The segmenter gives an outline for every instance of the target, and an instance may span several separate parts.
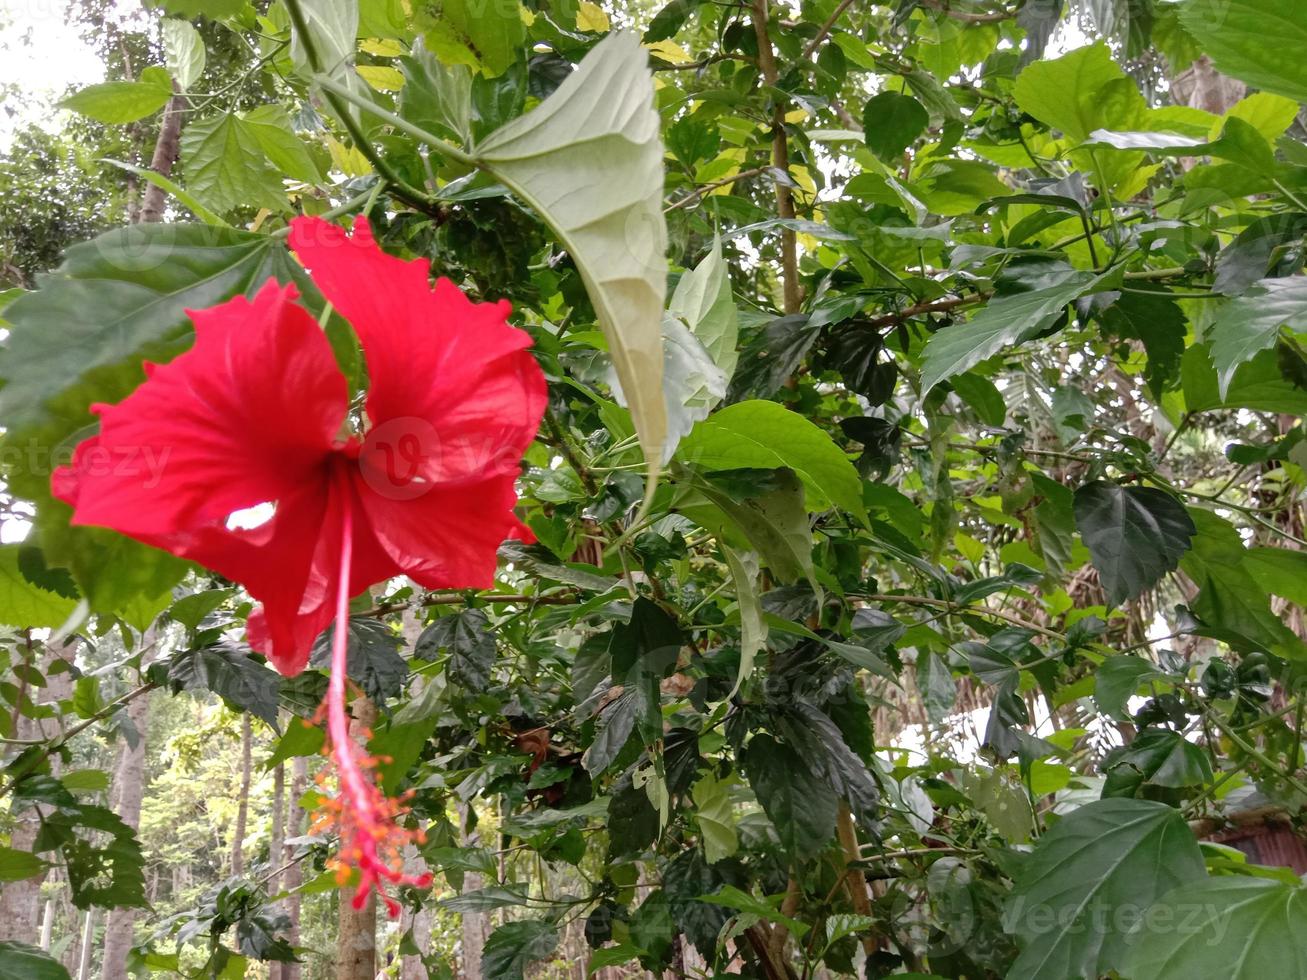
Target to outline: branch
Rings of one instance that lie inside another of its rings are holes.
[[[165,107],[160,130],[149,167],[164,178],[169,177],[178,155],[183,117],[188,105],[186,97],[180,93],[177,84],[173,82],[174,93]],[[157,184],[149,183],[144,192],[138,218],[140,223],[156,223],[162,220],[166,197],[164,189]]]
[[[866,601],[880,603],[897,603],[926,606],[960,614],[968,614],[984,616],[1003,621],[1032,631],[1051,639],[1064,640],[1063,634],[1008,613],[982,606],[973,606],[925,596],[880,594],[849,595]]]
[[[746,179],[766,173],[771,167],[760,167],[739,172],[732,176],[713,181],[696,188],[687,196],[664,208],[665,214],[693,203],[717,188],[725,186],[741,180]]]
[[[952,10],[946,0],[918,0],[919,6],[940,12],[953,19],[966,23],[977,25],[999,23],[1017,16],[1018,10],[1004,10],[985,13],[972,13]]]
[[[800,312],[802,300],[798,277],[797,238],[793,228],[783,228],[781,235],[783,311],[787,316]],[[752,0],[752,19],[758,46],[758,63],[764,82],[769,86],[775,86],[779,77],[772,45],[767,28],[767,0]],[[788,145],[784,122],[784,108],[778,101],[773,109],[772,127],[773,131],[772,165],[783,174],[788,175]],[[792,194],[787,184],[780,180],[775,180],[775,191],[778,218],[792,219],[796,217]]]
[[[803,60],[809,59],[829,33],[842,14],[852,5],[853,0],[842,0],[826,21],[821,27],[816,35],[804,49],[801,56]]]

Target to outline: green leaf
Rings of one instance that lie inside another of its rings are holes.
[[[1307,101],[1307,65],[1300,55],[1307,46],[1307,6],[1276,0],[1186,0],[1180,8],[1180,21],[1211,58],[1217,69],[1260,89],[1287,97],[1297,102]]]
[[[166,18],[161,21],[166,67],[181,91],[189,91],[205,71],[206,53],[204,42],[198,31],[187,21],[175,18]]]
[[[412,655],[421,660],[434,660],[441,652],[448,651],[449,657],[446,669],[448,675],[469,690],[478,693],[485,691],[490,682],[490,673],[496,659],[496,646],[494,634],[485,612],[479,609],[469,609],[439,619],[424,630],[417,641]]]
[[[77,605],[76,600],[64,597],[32,583],[21,573],[19,560],[20,544],[0,545],[0,623],[19,628],[45,627],[56,628],[61,626],[69,619]]]
[[[482,950],[482,969],[485,980],[524,980],[524,971],[528,965],[551,955],[558,946],[559,936],[554,926],[547,922],[535,920],[522,920],[501,925],[492,932],[486,941]]]
[[[709,472],[738,469],[772,469],[787,467],[793,470],[802,482],[814,509],[824,510],[834,505],[865,521],[866,515],[861,495],[861,481],[854,466],[825,432],[804,417],[774,402],[755,400],[732,404],[699,423],[681,443],[677,452],[678,458]]]
[[[740,662],[735,682],[727,699],[733,698],[741,685],[752,673],[757,655],[763,648],[768,632],[756,583],[757,572],[756,561],[741,555],[723,543],[721,548],[730,570],[740,616]]]
[[[552,95],[530,112],[489,135],[477,149],[477,159],[539,213],[554,231],[578,266],[602,327],[651,472],[656,472],[662,458],[667,422],[662,386],[663,348],[661,329],[666,282],[666,228],[662,210],[663,160],[659,117],[653,106],[653,86],[644,51],[633,34],[614,33],[598,44]]]
[[[1194,524],[1185,507],[1167,493],[1153,488],[1121,486],[1097,480],[1078,489],[1075,494],[1074,510],[1077,527],[1087,547],[1111,606],[1133,599],[1156,584],[1166,572],[1173,571],[1186,551],[1195,532]]]
[[[279,170],[283,176],[306,183],[320,183],[324,179],[319,168],[305,145],[294,133],[291,121],[284,108],[274,103],[257,107],[238,118],[243,132],[250,134],[273,166]]]
[[[865,105],[863,114],[864,136],[867,145],[877,157],[888,162],[900,161],[905,150],[926,130],[930,122],[930,115],[917,99],[897,92],[885,91],[869,99]]]
[[[226,588],[224,589],[210,589],[186,595],[171,605],[169,613],[172,619],[192,631],[196,630],[204,619],[235,594],[236,589]]]
[[[1283,376],[1274,351],[1262,351],[1236,369],[1223,397],[1221,393],[1218,376],[1207,345],[1193,345],[1185,351],[1181,365],[1181,375],[1186,407],[1191,412],[1206,411],[1217,408],[1237,408],[1293,415],[1307,414],[1307,390],[1295,386]]]
[[[18,881],[30,878],[42,873],[48,867],[47,863],[28,851],[15,849],[10,847],[0,846],[0,882],[7,882]]]
[[[464,38],[468,45],[477,55],[489,75],[501,74],[519,60],[526,36],[521,7],[515,0],[496,3],[483,3],[476,0],[445,0],[440,9],[443,17]]]
[[[663,323],[664,357],[663,392],[667,415],[667,431],[662,463],[669,461],[681,439],[693,428],[694,424],[702,420],[726,397],[728,377],[714,361],[704,345],[678,317],[668,314]],[[615,398],[624,408],[629,406],[620,382],[614,377],[611,382]]]
[[[1274,346],[1283,325],[1299,330],[1307,328],[1307,276],[1261,280],[1220,309],[1207,331],[1205,339],[1211,343],[1211,357],[1217,372],[1221,398],[1226,397],[1237,368],[1260,352]]]
[[[347,674],[375,704],[397,695],[402,689],[409,673],[407,662],[399,655],[400,639],[385,623],[370,618],[350,617],[347,653]],[[331,658],[331,645],[335,624],[333,623],[315,640],[310,659],[312,666],[328,668]]]
[[[1152,392],[1156,398],[1179,377],[1181,361],[1186,345],[1188,322],[1178,304],[1164,291],[1146,294],[1137,291],[1121,294],[1119,300],[1100,315],[1104,329],[1123,339],[1138,340],[1144,345],[1148,360],[1145,376]]]
[[[1243,650],[1268,650],[1280,656],[1295,659],[1307,658],[1307,645],[1272,611],[1269,595],[1244,562],[1249,553],[1236,527],[1210,511],[1194,509],[1192,516],[1197,529],[1192,548],[1183,558],[1182,567],[1200,589],[1190,605],[1192,609],[1221,640]]]
[[[1300,885],[1252,877],[1225,876],[1183,885],[1169,892],[1143,912],[1129,937],[1130,947],[1121,971],[1132,980],[1190,980],[1197,977],[1219,977],[1223,980],[1264,980],[1271,977],[1300,976],[1307,972],[1307,889]]]
[[[639,706],[634,692],[625,692],[604,707],[597,719],[594,738],[582,757],[582,764],[588,773],[595,775],[606,770],[618,757],[634,730]]]
[[[141,81],[113,81],[89,86],[62,101],[60,106],[87,116],[100,122],[113,125],[130,123],[156,112],[168,102],[174,92],[167,71],[157,68],[147,68],[141,75]]]
[[[214,646],[184,651],[169,661],[167,675],[174,692],[202,690],[217,694],[234,710],[250,712],[275,728],[277,726],[279,674],[237,647]]]
[[[1155,665],[1140,657],[1124,655],[1107,658],[1094,672],[1094,698],[1101,712],[1119,720],[1125,720],[1128,716],[1126,709],[1129,699],[1134,696],[1143,681],[1164,676]]]
[[[934,333],[926,344],[923,355],[921,386],[923,396],[941,381],[960,374],[1007,347],[1043,332],[1068,304],[1090,289],[1096,278],[1092,274],[1067,271],[1052,285],[1026,292],[995,297],[969,321],[948,326]]]
[[[189,190],[220,212],[242,207],[282,209],[288,204],[281,186],[281,173],[269,163],[254,126],[248,125],[235,113],[220,113],[210,117],[191,120],[184,129],[181,140],[181,156]]]
[[[420,38],[413,43],[411,55],[400,60],[406,83],[401,90],[399,112],[402,118],[438,135],[443,134],[465,143],[470,139],[472,115],[472,75],[466,65],[447,65],[435,57]]]
[[[353,59],[359,22],[359,0],[298,0],[297,6],[302,13],[310,44],[316,56],[319,68],[325,73],[334,77],[342,76]],[[306,76],[313,74],[304,38],[292,22],[291,29],[291,52],[297,71]]]
[[[764,733],[753,736],[744,751],[742,762],[750,784],[786,851],[801,859],[808,859],[825,848],[834,833],[838,802],[835,792],[814,773],[813,769],[794,749]]]
[[[1269,593],[1279,596],[1299,606],[1307,607],[1307,552],[1270,547],[1256,547],[1248,550],[1244,556],[1243,565],[1262,589]]]
[[[1138,89],[1115,62],[1107,44],[1101,42],[1076,49],[1055,60],[1033,62],[1017,78],[1013,93],[1019,107],[1025,112],[1060,131],[1076,143],[1083,142],[1097,129],[1120,130],[1130,129],[1146,107]]]
[[[1145,785],[1173,788],[1201,785],[1212,779],[1212,768],[1203,749],[1187,740],[1179,733],[1168,729],[1149,728],[1142,731],[1130,744],[1116,748],[1104,759],[1101,768],[1106,777],[1103,798],[1136,796]]]
[[[57,960],[41,949],[21,942],[4,940],[0,942],[0,980],[70,980],[70,976],[66,968]]]
[[[109,774],[103,770],[95,769],[81,769],[65,772],[59,779],[68,790],[75,792],[97,792],[106,791],[109,787]]]
[[[704,486],[702,491],[743,535],[778,582],[789,585],[806,577],[817,590],[812,553],[812,532],[802,484],[793,470],[783,468],[768,472],[769,482],[758,487],[761,491],[757,496],[719,489],[716,485]],[[696,519],[712,524],[711,517],[695,514]],[[723,524],[722,530],[729,530],[731,525]]]
[[[695,810],[695,817],[700,829],[706,862],[711,864],[734,855],[740,848],[729,790],[730,781],[718,780],[710,771],[693,785],[691,795]]]
[[[587,977],[604,968],[620,965],[640,956],[643,950],[635,946],[627,944],[618,944],[613,946],[592,950],[588,963],[586,973]],[[683,2],[683,0],[673,0],[673,4]]]
[[[1121,968],[1127,951],[1124,939],[1131,918],[1118,912],[1134,914],[1177,885],[1203,878],[1206,873],[1197,842],[1179,812],[1162,804],[1144,800],[1116,799],[1093,802],[1070,813],[1043,836],[1019,871],[1004,910],[1005,928],[1016,935],[1022,951],[1007,975],[1008,980],[1041,980],[1046,977],[1095,977]]]
[[[991,381],[977,374],[969,372],[951,378],[950,384],[959,397],[971,407],[985,424],[996,427],[1002,426],[1006,418],[1007,406],[1002,395]]]
[[[715,239],[711,250],[694,269],[686,271],[679,280],[669,303],[669,311],[683,319],[728,379],[733,375],[738,361],[738,312],[733,299],[729,270],[723,257],[720,240]]]

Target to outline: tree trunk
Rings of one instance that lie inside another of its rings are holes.
[[[179,91],[174,81],[174,94],[165,108],[160,131],[150,165],[151,169],[165,177],[169,176],[179,153],[181,129],[188,104],[187,99]],[[148,184],[145,189],[137,219],[143,223],[154,223],[162,220],[165,204],[165,191],[153,184]]]
[[[77,980],[89,980],[94,944],[94,928],[95,908],[91,907],[84,912],[80,957],[77,975]]]
[[[138,828],[145,781],[145,764],[147,727],[149,712],[149,695],[135,698],[127,708],[129,719],[138,732],[137,744],[133,747],[124,744],[115,778],[115,789],[117,796],[116,810],[121,819],[134,830]],[[103,949],[102,980],[127,980],[126,962],[128,954],[133,944],[136,909],[116,908],[110,911],[106,923]]]
[[[290,925],[287,934],[288,943],[293,947],[300,944],[300,931],[301,896],[293,892],[303,883],[303,872],[299,862],[291,864],[294,848],[288,844],[283,844],[283,849],[278,858],[283,865],[289,865],[282,878],[283,889],[293,893],[287,898],[285,906]],[[294,757],[292,764],[292,774],[285,826],[285,840],[290,841],[302,835],[304,825],[299,801],[308,786],[308,761],[306,757]],[[301,966],[297,963],[280,963],[273,966],[275,980],[300,980]]]
[[[274,770],[272,810],[272,826],[268,853],[269,875],[266,882],[266,887],[269,894],[276,894],[280,878],[279,870],[285,862],[282,857],[285,837],[285,763],[279,763]]]
[[[461,924],[462,980],[482,980],[482,951],[490,930],[489,916],[482,912],[463,913]],[[465,806],[460,804],[458,808],[463,847],[475,847],[479,842],[479,833],[466,834],[468,811],[472,806],[470,802]],[[485,882],[479,873],[469,872],[465,875],[464,891],[473,891],[482,888]]]
[[[339,911],[336,962],[336,980],[374,980],[376,973],[376,900],[371,894],[361,909],[354,909],[352,903],[353,888],[347,886],[339,892]],[[351,737],[361,741],[364,737],[363,733],[371,729],[376,719],[376,707],[361,694],[352,704],[354,718],[350,729]]]
[[[236,878],[244,873],[243,846],[246,831],[252,764],[252,729],[250,716],[247,712],[242,718],[241,741],[241,783],[231,845],[231,875]]]

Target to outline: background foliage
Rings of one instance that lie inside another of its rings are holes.
[[[522,513],[539,541],[503,546],[499,585],[488,593],[422,593],[401,580],[357,600],[351,666],[377,713],[371,740],[387,790],[407,792],[428,841],[409,861],[439,874],[378,937],[377,967],[407,976],[662,972],[801,980],[826,974],[1134,978],[1288,976],[1307,955],[1307,905],[1290,861],[1307,793],[1302,748],[1307,277],[1306,13],[1276,0],[901,0],[895,3],[644,3],[167,0],[127,22],[93,2],[70,12],[103,40],[110,80],[69,95],[63,130],[25,129],[0,162],[2,450],[10,528],[31,525],[25,540],[0,546],[5,843],[0,849],[0,974],[31,978],[99,964],[97,908],[134,938],[134,970],[346,976],[328,842],[304,833],[322,734],[308,725],[326,682],[319,670],[283,680],[242,644],[249,599],[225,582],[105,531],[70,528],[48,474],[90,426],[89,404],[119,399],[190,340],[185,312],[299,273],[283,242],[293,214],[369,215],[388,251],[424,256],[476,298],[509,298],[550,381],[549,414],[522,472]],[[357,384],[367,372],[345,323],[325,323],[343,367]],[[163,223],[137,222],[150,186],[168,193]],[[172,139],[181,155],[166,177],[147,167]],[[1280,852],[1229,843],[1279,833]]]

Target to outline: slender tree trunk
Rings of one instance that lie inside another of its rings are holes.
[[[352,888],[347,887],[339,892],[339,911],[336,962],[336,980],[374,980],[377,971],[376,960],[376,899],[371,894],[361,909],[354,909],[352,905]],[[351,725],[351,737],[362,741],[364,732],[371,729],[376,719],[376,707],[368,700],[360,695],[352,704],[354,719]]]
[[[137,744],[133,747],[124,744],[115,780],[117,798],[116,809],[122,820],[134,830],[139,826],[142,799],[144,791],[147,726],[149,713],[149,695],[132,700],[127,709],[129,719],[138,732]],[[127,980],[126,962],[134,937],[135,909],[115,908],[107,915],[103,947],[102,980]]]
[[[462,967],[461,980],[482,980],[482,951],[490,930],[489,916],[482,912],[470,912],[462,914],[461,929]],[[463,847],[475,847],[480,842],[478,833],[466,834],[468,812],[470,804],[458,806]],[[465,877],[464,891],[472,891],[483,887],[484,881],[480,873],[468,872]]]
[[[94,929],[95,907],[85,910],[83,921],[83,928],[81,938],[81,950],[77,976],[77,980],[89,980],[94,942]]]
[[[179,153],[181,129],[188,104],[187,99],[177,89],[174,82],[174,94],[165,108],[160,131],[149,168],[165,177],[169,176]],[[165,204],[165,191],[153,184],[147,184],[137,217],[142,224],[162,221]]]
[[[292,764],[292,774],[286,819],[286,840],[292,840],[302,834],[304,824],[299,802],[308,785],[308,761],[306,757],[294,757]],[[292,893],[286,901],[286,912],[291,924],[287,933],[288,941],[292,947],[299,945],[300,931],[301,896],[293,892],[303,883],[303,873],[300,863],[296,862],[288,867],[282,878],[283,888]],[[300,980],[301,966],[297,963],[282,963],[273,966],[277,980]],[[293,857],[294,847],[285,843],[279,858],[282,864],[289,864]]]
[[[247,712],[242,718],[241,741],[241,780],[239,797],[231,845],[231,873],[233,877],[240,877],[244,871],[243,845],[246,832],[252,764],[252,729],[250,716]]]
[[[285,763],[279,763],[274,770],[272,813],[272,827],[269,845],[269,876],[266,883],[268,894],[275,894],[279,889],[280,876],[278,872],[284,863],[282,853],[284,849],[285,831]]]

